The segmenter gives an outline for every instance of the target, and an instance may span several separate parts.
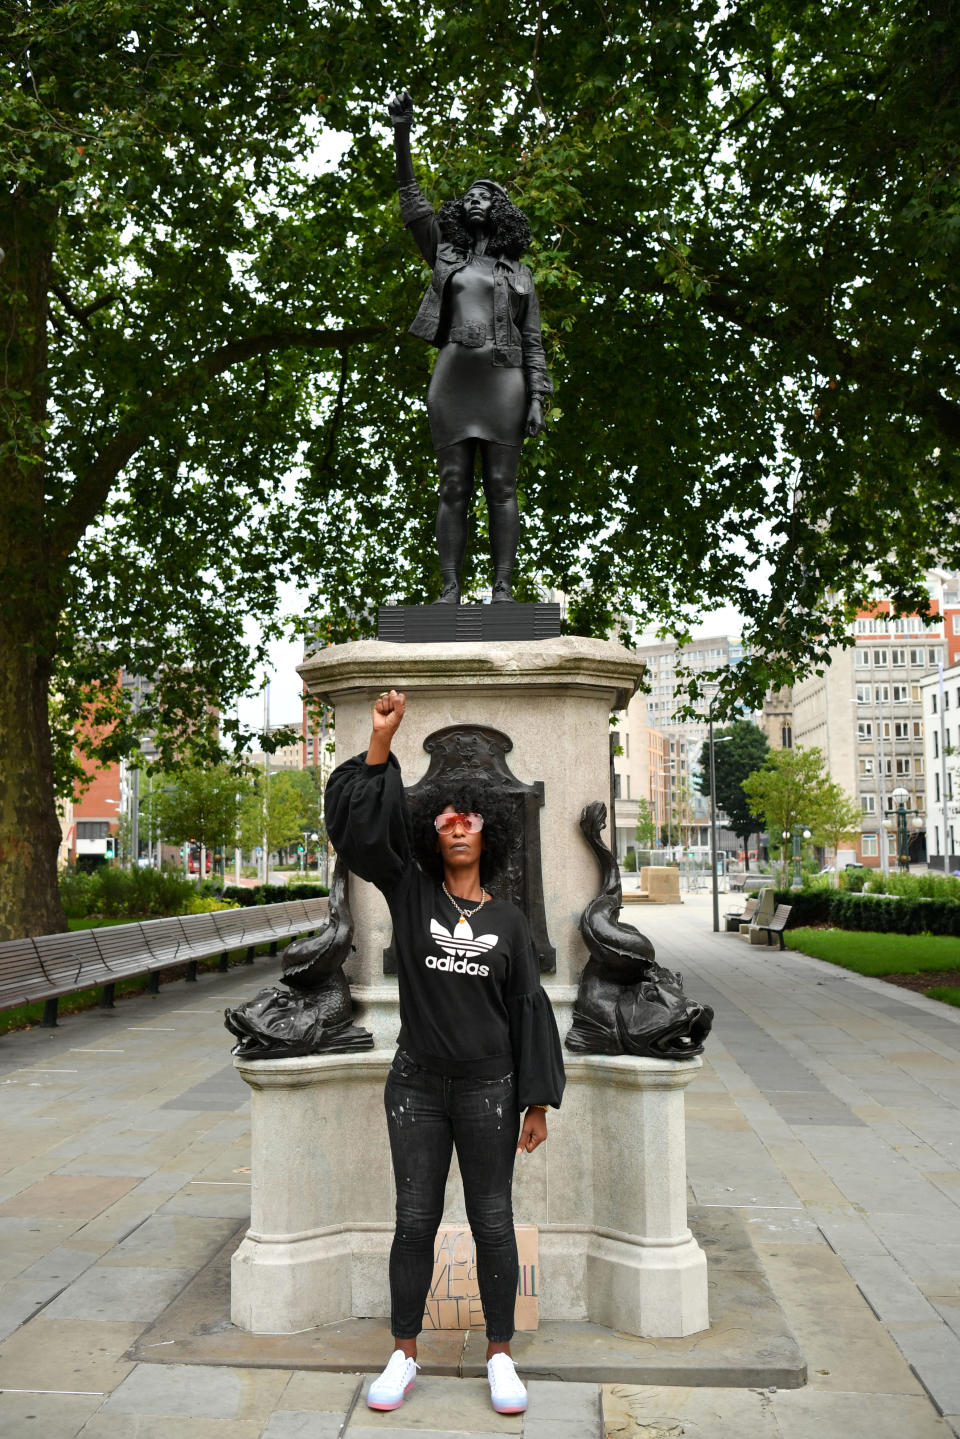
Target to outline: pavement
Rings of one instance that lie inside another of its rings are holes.
[[[511,1434],[546,1439],[951,1439],[960,1425],[960,1011],[801,956],[748,946],[736,936],[712,934],[709,895],[692,894],[679,906],[630,908],[624,917],[652,936],[661,961],[682,971],[688,993],[712,1003],[717,1014],[702,1073],[687,1092],[688,1168],[692,1204],[704,1225],[745,1227],[759,1266],[807,1361],[805,1387],[531,1380],[528,1415],[500,1418],[491,1411],[483,1379],[427,1375],[396,1414],[373,1414],[362,1401],[369,1374],[323,1370],[263,1353],[258,1364],[163,1362],[163,1323],[239,1232],[249,1211],[248,1093],[230,1065],[221,1011],[273,978],[277,960],[164,986],[159,993],[63,1019],[58,1029],[26,1031],[0,1038],[0,1434],[5,1439],[435,1439]],[[713,1335],[699,1340],[707,1378]]]

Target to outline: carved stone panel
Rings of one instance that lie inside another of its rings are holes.
[[[445,727],[428,735],[423,746],[431,758],[428,771],[418,783],[407,788],[407,794],[413,801],[421,789],[447,777],[452,781],[479,777],[512,799],[516,816],[510,850],[496,885],[498,896],[512,901],[526,914],[541,973],[556,972],[556,952],[548,936],[543,893],[540,839],[540,810],[544,803],[544,786],[540,780],[528,785],[514,776],[505,760],[514,743],[504,732],[485,725],[465,724]],[[392,943],[384,953],[384,973],[397,972]]]

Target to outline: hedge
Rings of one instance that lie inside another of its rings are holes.
[[[226,886],[223,891],[223,898],[234,902],[241,906],[247,907],[278,903],[287,901],[328,896],[329,891],[324,885],[304,883],[279,885],[273,884],[259,885],[251,888],[232,886]]]
[[[839,929],[907,934],[960,935],[960,902],[940,899],[910,899],[889,895],[872,895],[833,890],[819,891],[788,891],[775,892],[776,903],[791,905],[789,928],[827,923]]]
[[[827,922],[829,917],[829,904],[831,897],[831,890],[791,890],[783,891],[777,890],[774,897],[776,905],[788,905],[792,908],[788,928],[814,925]]]

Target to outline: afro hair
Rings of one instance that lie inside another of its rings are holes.
[[[514,260],[519,260],[531,244],[531,231],[528,221],[521,211],[505,196],[493,192],[490,218],[493,234],[488,246],[488,253],[497,253]],[[439,211],[437,219],[445,240],[460,250],[469,251],[473,245],[472,236],[465,222],[462,199],[445,201]]]
[[[438,847],[434,818],[450,804],[459,813],[480,813],[484,819],[483,836],[484,844],[480,861],[480,882],[485,887],[492,887],[506,867],[517,832],[517,815],[513,798],[481,778],[452,776],[443,778],[409,796],[414,852],[422,870],[437,881],[443,881],[444,870]]]

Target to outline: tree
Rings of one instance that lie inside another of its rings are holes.
[[[765,825],[772,846],[781,850],[783,874],[780,883],[785,883],[787,863],[790,852],[790,840],[781,839],[784,833],[791,837],[796,829],[809,828],[813,831],[826,805],[832,784],[823,772],[824,760],[822,753],[817,747],[770,751],[763,767],[742,781],[741,788],[748,804]]]
[[[923,606],[923,565],[960,563],[955,494],[960,413],[953,286],[958,255],[955,0],[826,9],[741,0],[602,7],[585,3],[389,6],[378,0],[237,0],[225,9],[156,0],[8,0],[2,20],[0,275],[0,938],[63,926],[55,884],[57,777],[67,789],[76,718],[97,718],[101,759],[132,755],[144,729],[156,734],[164,763],[215,758],[238,737],[229,712],[278,626],[276,581],[295,580],[330,639],[370,633],[379,601],[433,599],[434,466],[422,411],[431,353],[405,333],[426,278],[399,228],[382,109],[401,55],[418,104],[417,169],[434,200],[493,172],[530,216],[557,403],[550,431],[524,458],[520,597],[552,584],[568,593],[567,628],[597,635],[634,616],[683,635],[701,608],[738,594],[750,658],[724,678],[726,699],[752,699],[827,655],[862,600],[882,585],[900,609]],[[112,680],[121,665],[156,682],[137,719]],[[250,650],[239,621],[254,613],[261,638]],[[750,581],[769,562],[769,591]]]
[[[164,839],[180,845],[195,843],[208,851],[235,843],[241,806],[251,789],[250,781],[239,776],[227,765],[208,768],[184,769],[175,774],[161,775],[150,795],[140,807],[149,816]],[[198,867],[198,878],[202,883],[204,866]]]
[[[726,814],[728,826],[741,841],[745,856],[745,867],[749,869],[749,838],[762,827],[743,793],[742,782],[763,765],[769,751],[769,744],[763,733],[755,724],[742,720],[715,731],[714,762],[717,790],[716,805]],[[706,742],[702,748],[699,761],[701,793],[711,796],[710,747]]]
[[[656,842],[656,826],[655,817],[650,804],[644,797],[637,801],[637,820],[635,830],[635,840],[640,849],[650,849],[654,847]]]
[[[824,785],[819,808],[813,823],[813,840],[832,853],[835,859],[840,846],[846,841],[856,840],[861,830],[862,816],[860,808],[841,786],[833,781]],[[832,877],[832,883],[839,884],[839,876],[835,873]]]
[[[246,798],[241,811],[241,839],[245,848],[253,848],[266,842],[267,859],[271,852],[300,839],[304,828],[313,827],[313,820],[307,817],[311,812],[306,807],[306,798],[300,772],[281,770],[268,774],[256,774],[250,794]]]

